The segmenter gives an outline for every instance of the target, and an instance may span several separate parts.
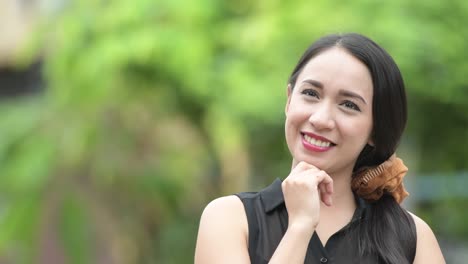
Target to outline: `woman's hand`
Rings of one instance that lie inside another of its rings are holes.
[[[320,201],[322,201],[326,206],[332,206],[333,181],[331,177],[325,172],[312,165],[302,161],[294,168],[286,179],[282,183],[282,189],[289,218],[288,228],[297,227],[302,230],[308,230],[313,232],[318,224],[320,213]]]

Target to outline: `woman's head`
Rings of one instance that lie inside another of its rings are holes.
[[[370,135],[370,144],[366,144],[360,153],[353,170],[361,169],[364,166],[373,166],[381,163],[390,157],[395,151],[405,127],[407,118],[407,111],[406,98],[402,76],[396,64],[389,54],[374,42],[366,37],[358,34],[350,33],[352,34],[334,35],[328,35],[318,40],[307,49],[299,61],[292,73],[288,81],[290,90],[294,90],[300,75],[309,62],[320,54],[331,49],[336,48],[342,49],[362,63],[367,69],[370,74],[373,89],[372,96],[372,127]]]

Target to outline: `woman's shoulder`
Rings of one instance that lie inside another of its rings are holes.
[[[236,214],[243,213],[243,206],[242,202],[238,196],[234,195],[230,195],[217,198],[208,203],[208,204],[203,211],[202,216],[215,218],[221,217],[222,218],[228,216],[232,216]]]
[[[418,245],[421,239],[425,241],[427,240],[438,243],[437,242],[435,236],[430,226],[422,219],[413,213],[408,211],[409,215],[411,216],[414,221],[416,229],[418,242]]]
[[[415,224],[418,232],[424,232],[422,233],[432,232],[432,231],[429,225],[422,219],[413,213],[409,211],[407,211],[414,221]]]
[[[417,239],[416,256],[414,262],[415,264],[424,263],[435,263],[433,264],[445,263],[440,247],[434,233],[428,224],[422,219],[416,215],[408,211],[414,221],[416,229]]]
[[[228,235],[227,230],[233,233],[232,235],[240,234],[246,237],[247,227],[247,221],[242,201],[236,195],[230,195],[228,196],[220,197],[213,200],[204,208],[200,221],[200,230],[217,237],[219,234]]]
[[[213,200],[204,209],[200,221],[195,254],[195,263],[219,263],[227,259],[232,259],[234,263],[248,263],[247,241],[248,233],[247,222],[242,203],[238,196],[231,195],[218,198]]]

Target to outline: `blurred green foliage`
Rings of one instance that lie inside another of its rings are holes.
[[[468,11],[468,2],[460,0],[446,1],[330,1],[244,1],[121,0],[103,1],[82,0],[70,2],[59,16],[44,22],[46,29],[41,28],[48,88],[43,95],[1,102],[0,136],[0,261],[7,263],[49,263],[53,259],[68,263],[192,263],[199,216],[206,203],[215,197],[241,191],[259,189],[277,177],[286,177],[291,162],[283,137],[284,108],[287,78],[303,51],[313,40],[327,33],[344,32],[359,32],[372,38],[388,50],[400,66],[406,81],[409,99],[410,115],[401,155],[411,161],[411,173],[452,172],[467,170],[468,142],[468,56],[465,51],[468,29],[464,26]],[[454,199],[416,207],[438,234],[468,241],[468,228],[459,221],[467,218],[467,210],[460,210],[466,200]],[[454,225],[442,225],[446,215],[453,219]]]

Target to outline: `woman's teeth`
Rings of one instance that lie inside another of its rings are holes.
[[[307,142],[313,145],[320,147],[328,147],[332,144],[329,142],[327,142],[316,139],[304,134],[304,137]]]

